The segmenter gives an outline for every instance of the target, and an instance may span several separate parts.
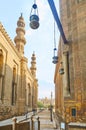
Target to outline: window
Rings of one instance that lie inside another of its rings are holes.
[[[13,70],[13,75],[12,88],[12,105],[15,105],[16,101],[16,67],[14,65]]]
[[[72,116],[75,117],[76,115],[76,108],[72,108]]]
[[[13,80],[15,83],[16,77],[16,67],[14,67],[13,70]]]

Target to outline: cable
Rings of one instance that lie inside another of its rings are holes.
[[[54,21],[54,48],[56,48],[56,42],[55,31],[56,31],[55,28],[55,19]]]
[[[34,4],[36,4],[36,0],[34,0]]]

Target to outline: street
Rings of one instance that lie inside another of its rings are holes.
[[[50,112],[49,110],[45,110],[43,111],[38,114],[40,121],[40,130],[54,130],[55,128],[55,122],[53,118],[53,121],[51,121]]]

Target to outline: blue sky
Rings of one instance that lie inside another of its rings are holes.
[[[39,87],[38,88],[38,92],[39,96],[37,97],[42,98],[46,97],[50,98],[51,92],[52,90],[53,94],[53,98],[54,96],[54,92],[55,88],[54,81],[54,76],[55,66],[52,62],[53,53],[54,43],[54,19],[51,11],[47,0],[36,0],[37,6],[38,4],[38,9],[40,21],[40,25],[38,29],[36,30],[32,30],[29,25],[29,20],[32,4],[33,6],[34,0],[14,0],[16,1],[8,0],[4,0],[0,2],[0,21],[3,25],[9,35],[12,40],[13,41],[16,34],[17,21],[20,16],[21,13],[23,13],[23,16],[25,21],[26,27],[25,26],[26,31],[26,35],[25,35],[27,43],[26,42],[25,49],[25,55],[28,59],[28,66],[30,67],[31,58],[33,51],[35,51],[37,64],[37,75]],[[59,34],[57,26],[56,27],[56,33],[55,31],[56,43],[58,44],[59,37]],[[59,0],[54,0],[56,7],[57,11],[59,11]],[[58,46],[57,44],[57,48]]]

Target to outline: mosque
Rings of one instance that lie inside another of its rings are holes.
[[[23,16],[22,17],[22,13],[17,22],[16,35],[13,42],[10,38],[2,24],[1,22],[0,25],[0,114],[0,119],[8,118],[13,116],[14,115],[20,115],[37,108],[38,92],[38,80],[36,77],[36,58],[35,53],[32,54],[31,61],[31,66],[32,67],[28,68],[28,60],[24,55],[24,45],[26,44],[25,33],[25,24]],[[15,41],[15,45],[14,43]]]

